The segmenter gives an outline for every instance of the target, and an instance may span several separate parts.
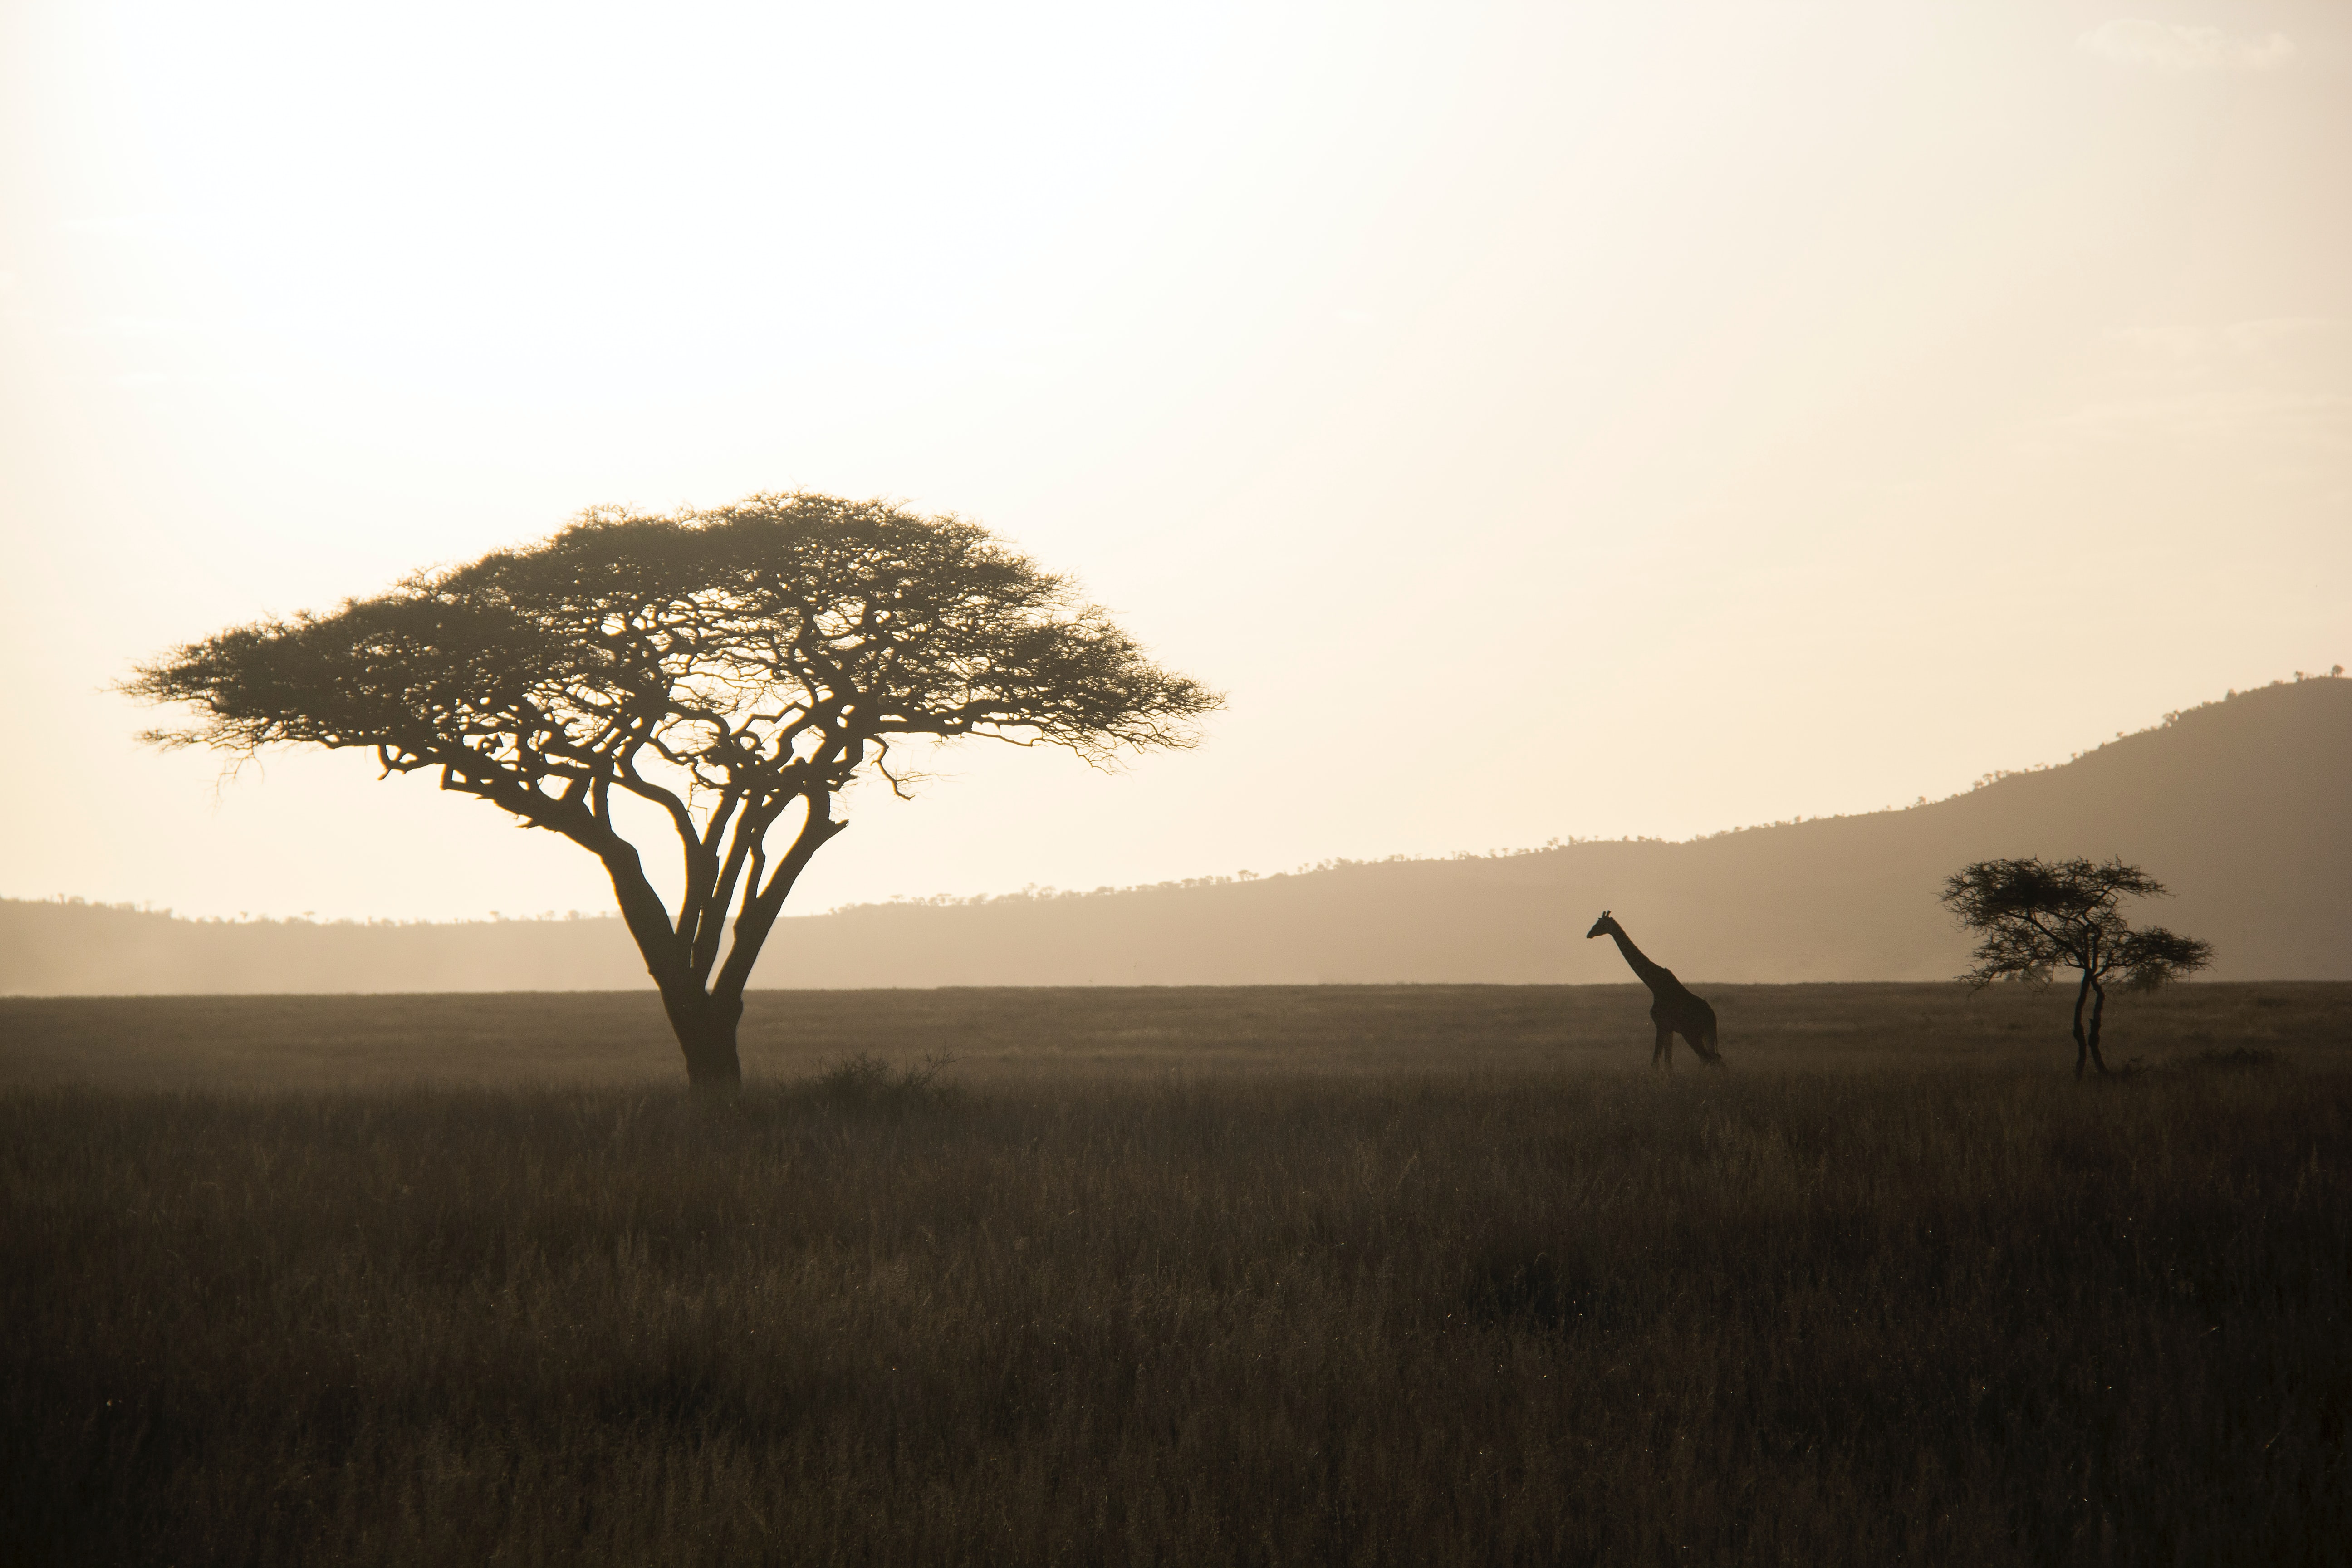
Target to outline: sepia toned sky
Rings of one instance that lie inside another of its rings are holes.
[[[21,0],[0,11],[0,895],[151,902],[189,913],[418,918],[606,908],[610,892],[585,854],[352,754],[284,754],[224,780],[217,758],[141,748],[152,715],[109,690],[138,659],[237,622],[317,606],[548,531],[597,502],[662,509],[801,486],[971,516],[1073,574],[1165,661],[1231,693],[1199,748],[1104,776],[1064,757],[966,742],[913,804],[861,795],[794,905],[1134,882],[1596,836],[1690,834],[1950,795],[1989,770],[2054,763],[2176,709],[2352,656],[2352,7],[2249,1],[2134,12],[2063,3],[1748,5],[383,5]]]

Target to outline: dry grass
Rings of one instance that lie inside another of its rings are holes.
[[[1609,1056],[1542,1023],[1539,993],[1496,1000],[1492,1037],[1433,1026],[1435,992],[1160,994],[1209,1066],[1149,1042],[1111,1046],[1119,996],[912,994],[893,1055],[960,1047],[976,1059],[927,1083],[858,1059],[765,1088],[728,1107],[692,1106],[672,1083],[211,1092],[32,1085],[0,1092],[0,1561],[53,1563],[2335,1563],[2352,1532],[2344,1435],[2352,1381],[2352,1076],[2342,1069],[2341,988],[2207,988],[2131,1080],[2076,1089],[2060,1041],[2006,1050],[2000,1014],[1964,1047],[1916,988],[1837,988],[1781,1016],[1742,1001],[1739,1068],[1654,1082],[1603,997]],[[870,996],[834,1017],[844,1033],[880,1027]]]
[[[741,1047],[750,1079],[789,1081],[859,1053],[903,1060],[950,1054],[966,1084],[1190,1076],[1349,1076],[1444,1070],[1647,1073],[1651,1041],[1647,993],[1633,986],[1314,986],[754,992],[748,996]],[[431,1086],[672,1085],[683,1079],[679,1055],[650,992],[409,995],[0,998],[0,1083],[280,1090]],[[1956,984],[1699,985],[1722,1016],[1724,1050],[1736,1069],[1874,1070],[1934,1066],[2064,1070],[2073,1065],[2066,988],[1996,987],[1973,995]],[[2111,1010],[2105,1048],[2111,1061],[2168,1061],[2237,1044],[2284,1050],[2304,1064],[2352,1066],[2352,985],[2321,983],[2187,984],[2153,996],[2119,996]]]

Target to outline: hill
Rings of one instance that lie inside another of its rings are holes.
[[[2120,857],[2147,868],[2175,891],[2149,917],[2217,943],[2216,978],[2352,980],[2352,681],[2318,679],[2233,695],[2052,768],[1996,778],[1965,795],[1908,809],[1739,830],[1685,843],[1599,841],[1507,857],[1347,865],[1264,880],[945,907],[887,905],[850,909],[791,930],[766,970],[771,984],[1120,984],[1621,981],[1625,971],[1608,943],[1579,940],[1601,908],[1614,909],[1647,951],[1687,978],[1745,982],[1934,979],[1957,973],[1969,944],[1935,900],[1943,878],[1967,860],[2005,855]]]
[[[1591,841],[1508,856],[1344,864],[1261,879],[954,903],[871,904],[782,922],[756,981],[765,986],[1023,985],[1621,982],[1625,972],[1609,945],[1579,940],[1601,908],[1612,908],[1648,951],[1692,982],[1916,980],[1956,973],[1969,945],[1935,900],[1943,876],[1968,860],[2000,855],[2120,857],[2147,868],[2177,893],[2148,916],[2217,944],[2216,979],[2352,979],[2352,680],[2320,678],[2233,694],[2052,768],[1995,777],[1963,795],[1902,810],[1776,825],[1684,842]],[[387,925],[188,921],[160,913],[70,903],[0,901],[0,994],[606,989],[646,984],[617,920]]]

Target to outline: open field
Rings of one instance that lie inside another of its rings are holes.
[[[946,1054],[965,1084],[1163,1074],[1234,1076],[1423,1072],[1648,1071],[1651,1037],[1646,992],[1625,986],[1441,985],[751,991],[740,1036],[747,1080],[795,1079],[861,1052],[903,1062]],[[0,1083],[255,1089],[680,1083],[684,1069],[652,993],[617,992],[390,995],[0,998]],[[2074,1048],[2065,1036],[2071,991],[2003,985],[1973,994],[1952,984],[1736,985],[1699,984],[1722,1019],[1724,1051],[1736,1069],[1906,1068],[1930,1065],[2071,1070]],[[2110,1007],[2105,1049],[2111,1063],[2171,1061],[2223,1047],[2278,1049],[2302,1066],[2352,1065],[2352,984],[2278,982],[2182,985],[2153,996],[2119,995]]]
[[[1733,1071],[1652,1077],[1641,994],[1625,988],[802,994],[756,998],[740,1100],[694,1106],[653,1010],[637,996],[16,1001],[0,1006],[0,1563],[2323,1563],[2351,1542],[2352,987],[2213,984],[2118,1002],[2109,1055],[2149,1064],[2122,1082],[2074,1086],[2059,995],[1920,986],[1714,987]],[[848,1057],[961,1058],[931,1082]]]

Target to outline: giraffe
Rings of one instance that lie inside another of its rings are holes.
[[[1672,1070],[1673,1037],[1678,1032],[1707,1066],[1723,1066],[1717,1047],[1717,1027],[1715,1013],[1709,1004],[1683,986],[1671,971],[1646,959],[1609,911],[1605,910],[1587,933],[1587,941],[1605,934],[1612,938],[1631,968],[1654,995],[1651,1014],[1656,1031],[1652,1065]]]

